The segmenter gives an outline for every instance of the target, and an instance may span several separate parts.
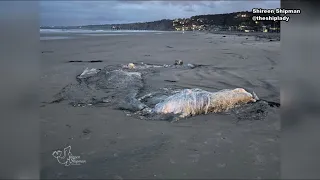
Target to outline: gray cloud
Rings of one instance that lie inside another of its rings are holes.
[[[276,8],[280,7],[280,1],[271,0],[271,1],[223,1],[144,1],[122,0],[116,1],[40,1],[40,11],[41,25],[45,26],[58,25],[76,25],[97,24],[120,23],[140,22],[164,19],[171,19],[181,17],[189,17],[195,15],[228,13],[238,11],[250,10],[253,8]]]

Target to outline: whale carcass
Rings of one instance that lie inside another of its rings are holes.
[[[210,92],[199,89],[186,89],[167,98],[163,101],[157,104],[154,109],[154,113],[170,114],[168,113],[176,114],[180,114],[180,118],[181,117],[191,116],[199,114],[206,114],[210,112],[221,112],[226,111],[237,106],[257,101],[253,95],[242,88],[237,88],[231,90],[227,89],[216,92]]]
[[[244,88],[226,89],[215,92],[211,92],[196,88],[194,89],[178,89],[164,88],[158,89],[152,88],[146,89],[144,79],[145,75],[149,73],[148,69],[158,69],[157,66],[146,67],[142,66],[136,66],[134,71],[129,69],[127,70],[118,66],[112,66],[101,69],[85,69],[83,73],[77,76],[77,83],[73,83],[68,85],[57,94],[53,102],[60,102],[65,100],[74,106],[84,106],[88,105],[111,106],[117,109],[124,110],[147,117],[151,117],[154,115],[168,115],[172,114],[184,117],[210,113],[224,112],[237,107],[258,101],[259,100],[257,96],[248,92]],[[261,107],[265,109],[264,105],[259,101],[255,106],[249,106],[258,109]],[[241,109],[235,111],[241,113]]]

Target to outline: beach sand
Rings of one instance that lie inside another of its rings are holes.
[[[199,88],[211,91],[241,87],[255,92],[260,98],[276,102],[280,102],[279,72],[280,42],[263,39],[258,41],[253,37],[229,35],[196,33],[189,32],[183,33],[166,33],[142,33],[138,35],[108,36],[83,36],[71,39],[65,39],[41,41],[41,82],[40,95],[41,103],[40,107],[41,123],[41,178],[91,178],[119,179],[140,178],[156,179],[209,178],[275,179],[280,177],[280,149],[279,145],[280,119],[280,108],[270,108],[265,120],[245,120],[237,121],[234,116],[223,114],[211,114],[195,116],[172,123],[164,121],[147,121],[131,117],[122,111],[105,107],[73,107],[64,103],[48,104],[57,93],[68,84],[76,82],[76,77],[86,68],[102,68],[107,65],[125,64],[142,62],[152,64],[173,64],[176,59],[181,59],[185,64],[189,63],[207,65],[211,68],[198,68],[190,70],[164,72],[152,77],[147,80],[150,85],[157,88],[172,86],[179,88]],[[74,156],[80,156],[86,163],[76,166],[66,167],[58,162],[51,154],[56,150],[62,150],[69,145],[72,147],[71,151]],[[86,62],[68,62],[72,61],[91,61],[99,59],[103,62],[92,63]]]

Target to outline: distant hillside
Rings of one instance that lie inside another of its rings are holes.
[[[167,19],[163,19],[163,20],[154,21],[150,22],[140,22],[136,23],[120,24],[115,24],[97,25],[93,25],[83,26],[80,28],[85,29],[111,29],[118,30],[116,29],[129,30],[160,30],[165,31],[174,30],[172,24],[172,20]]]
[[[239,27],[245,27],[251,29],[257,30],[261,30],[261,26],[267,26],[280,29],[280,23],[272,21],[256,22],[252,21],[253,12],[243,11],[245,12],[238,12],[222,14],[204,15],[199,15],[188,18],[169,20],[171,19],[165,19],[156,21],[148,22],[131,23],[125,24],[116,24],[94,25],[79,26],[59,27],[42,27],[40,28],[63,29],[72,29],[79,28],[83,29],[100,30],[154,30],[166,31],[179,30],[210,30],[217,27],[222,28],[236,29],[239,30]],[[269,16],[266,14],[260,14],[263,16]]]
[[[258,16],[256,15],[267,16],[271,15],[275,16],[272,14],[254,14],[251,12],[247,11],[243,11],[241,12],[237,12],[222,14],[206,15],[202,15],[192,16],[190,19],[193,21],[197,21],[195,20],[200,19],[204,22],[202,24],[212,25],[221,26],[238,26],[244,24],[250,26],[255,26],[256,23],[252,20],[252,17],[253,15]],[[264,21],[263,24],[266,25],[274,25],[274,21]],[[246,15],[244,16],[241,15]]]

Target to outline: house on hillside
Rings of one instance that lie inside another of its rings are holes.
[[[239,18],[246,18],[250,16],[249,13],[250,12],[239,12],[234,18],[238,19]]]

